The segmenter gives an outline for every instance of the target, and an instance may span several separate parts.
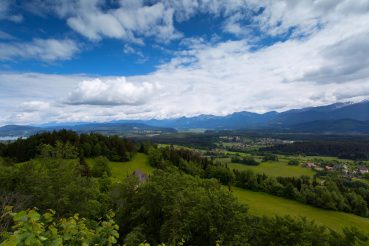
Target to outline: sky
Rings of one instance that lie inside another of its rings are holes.
[[[105,122],[115,120],[131,119],[172,118],[205,114],[224,115],[239,111],[264,112],[323,105],[339,102],[369,100],[369,0],[280,0],[276,1],[238,0],[29,0],[0,0],[0,125],[13,124],[39,124],[51,122]]]

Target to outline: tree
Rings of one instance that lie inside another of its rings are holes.
[[[78,212],[82,217],[92,218],[98,218],[104,214],[110,201],[107,193],[102,192],[99,181],[99,179],[94,179],[80,175],[79,164],[77,160],[54,159],[48,158],[46,159],[39,159],[8,167],[0,167],[0,186],[3,192],[8,193],[14,193],[29,197],[28,204],[43,211],[50,208],[56,210],[59,216],[70,216]]]
[[[293,166],[298,166],[299,165],[299,161],[295,159],[291,160],[288,162],[288,165]]]
[[[69,159],[73,159],[77,158],[78,154],[78,152],[77,148],[68,142],[64,144],[63,142],[59,141],[57,141],[54,147],[50,144],[41,144],[38,148],[41,157],[46,158],[50,158],[50,157],[54,158]]]
[[[92,154],[92,148],[90,143],[88,142],[84,142],[86,143],[83,143],[81,147],[83,151],[85,156],[90,157]]]
[[[105,172],[106,174],[106,175],[110,177],[111,175],[111,169],[109,166],[109,160],[105,157],[101,156],[94,159],[94,161],[93,166],[91,171],[93,176],[96,177],[102,177]]]
[[[118,213],[117,222],[123,230],[126,245],[133,245],[138,241],[131,241],[138,238],[142,243],[142,239],[146,239],[148,243],[155,245],[161,242],[170,245],[176,245],[184,241],[186,245],[215,245],[219,243],[223,245],[246,245],[248,237],[248,215],[246,207],[239,204],[234,197],[214,180],[205,180],[180,173],[174,169],[166,171],[157,171],[144,183],[138,186],[133,179],[118,186],[114,192],[114,199]],[[131,215],[129,219],[125,217]]]
[[[159,167],[163,159],[162,154],[160,150],[154,147],[150,147],[148,151],[148,155],[149,163],[152,167]]]
[[[90,168],[85,159],[84,155],[84,151],[82,149],[79,156],[79,171],[80,169],[81,176],[87,176],[87,177],[91,176],[91,172]]]
[[[218,180],[219,180],[219,182],[225,185],[231,184],[234,178],[234,176],[231,170],[230,169],[223,166],[209,166],[206,170],[208,179],[209,178],[214,178]]]
[[[100,144],[98,143],[97,142],[94,146],[93,151],[93,156],[98,156],[102,155],[102,148]]]
[[[233,157],[232,159],[231,157],[231,162],[235,163],[239,163],[247,165],[256,166],[260,164],[260,163],[255,160],[254,158],[250,157],[243,157],[242,159],[238,157]]]
[[[270,153],[264,155],[262,160],[263,162],[272,161],[278,161],[278,156],[274,154],[268,154]]]

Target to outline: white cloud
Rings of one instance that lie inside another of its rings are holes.
[[[2,0],[0,3],[0,20],[3,19],[14,22],[22,22],[23,20],[23,16],[19,14],[17,14],[11,13],[11,7],[14,2],[15,1],[7,0]]]
[[[160,87],[158,83],[152,83],[144,82],[139,84],[126,81],[125,77],[120,77],[120,78],[104,80],[96,79],[79,83],[78,87],[69,95],[68,99],[68,103],[72,104],[103,105],[138,105],[143,104],[153,97],[155,93]]]
[[[256,30],[263,36],[291,35],[295,37],[302,35],[309,35],[333,21],[338,21],[359,14],[367,13],[369,9],[369,4],[367,0],[358,0],[353,3],[349,0],[332,1],[328,0],[272,1],[242,0],[167,0],[155,1],[149,4],[145,0],[116,1],[114,5],[109,5],[110,1],[104,0],[34,0],[24,6],[34,13],[46,14],[54,11],[59,17],[65,19],[67,23],[72,29],[91,40],[99,40],[103,38],[114,38],[142,44],[145,37],[152,37],[161,43],[176,39],[184,35],[175,29],[174,22],[183,22],[198,14],[207,14],[209,18],[216,17],[221,17],[224,31],[253,40],[253,35],[249,35],[251,30]]]
[[[100,40],[103,38],[113,38],[125,40],[139,44],[143,44],[142,37],[153,37],[159,41],[164,42],[181,37],[181,35],[174,29],[173,20],[174,10],[166,6],[160,1],[150,5],[145,5],[143,1],[119,1],[119,8],[108,8],[105,1],[96,0],[92,1],[78,0],[80,1],[46,1],[43,6],[42,10],[54,10],[61,18],[65,18],[68,24],[72,29],[91,40]],[[35,4],[40,4],[37,0]]]
[[[0,43],[0,60],[11,60],[16,58],[29,59],[37,59],[45,61],[67,60],[72,58],[79,50],[78,46],[73,40],[67,39],[62,40],[50,39],[35,39],[31,42],[16,42]]]
[[[41,101],[29,101],[22,103],[20,107],[22,111],[31,112],[39,111],[43,111],[48,109],[50,108],[50,104],[49,102]]]
[[[0,32],[0,40],[3,39],[4,40],[8,40],[13,39],[15,38],[11,35],[5,32],[1,31]]]
[[[261,4],[260,1],[218,1],[214,0],[202,1],[163,1],[154,9],[147,10],[152,17],[142,20],[132,16],[145,8],[140,2],[126,1],[115,10],[103,10],[97,7],[101,2],[84,1],[85,8],[102,15],[106,15],[118,21],[117,27],[113,24],[103,31],[102,24],[104,17],[96,23],[83,16],[79,9],[61,9],[63,18],[77,18],[79,23],[91,28],[85,35],[94,39],[110,37],[139,41],[142,36],[157,35],[160,26],[164,28],[164,33],[171,35],[176,32],[169,22],[176,18],[186,20],[199,11],[226,17],[234,27],[224,26],[225,30],[236,33],[241,37],[238,41],[217,41],[209,43],[200,38],[187,39],[183,42],[188,49],[177,52],[170,62],[163,64],[154,72],[147,75],[128,77],[106,77],[94,78],[83,76],[57,76],[37,74],[0,74],[0,107],[1,123],[18,122],[27,123],[41,121],[106,121],[120,119],[178,117],[183,115],[212,114],[221,115],[243,110],[262,112],[273,110],[283,110],[334,103],[338,101],[356,101],[369,98],[369,52],[367,42],[369,38],[369,1],[268,1]],[[262,38],[269,35],[284,35],[294,29],[290,39],[255,50],[255,40],[245,31],[250,24],[262,30]],[[29,110],[23,105],[33,101],[47,102],[49,106],[38,110]],[[251,23],[243,23],[244,15],[250,15],[247,9],[256,10],[265,7],[263,12],[253,17]],[[158,17],[170,9],[168,23]],[[240,17],[239,6],[247,6]],[[126,45],[126,52],[136,52]],[[161,23],[153,24],[157,19]]]

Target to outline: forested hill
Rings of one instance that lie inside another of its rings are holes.
[[[88,134],[78,134],[77,132],[65,130],[59,131],[40,133],[25,139],[19,139],[16,141],[9,144],[0,144],[0,155],[8,158],[13,159],[17,162],[22,162],[27,161],[41,154],[51,156],[49,157],[72,158],[77,158],[82,152],[85,157],[95,157],[103,155],[114,161],[125,161],[129,160],[131,155],[136,151],[134,143],[130,140],[121,138],[117,136],[106,136],[94,133]]]

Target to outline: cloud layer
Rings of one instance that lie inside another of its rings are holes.
[[[268,1],[264,2],[248,0],[218,1],[214,0],[158,1],[147,7],[139,1],[120,1],[114,9],[104,9],[101,1],[81,1],[45,1],[44,8],[51,9],[75,31],[90,40],[95,41],[110,38],[122,39],[126,43],[144,44],[147,36],[161,42],[183,38],[184,49],[176,52],[171,60],[162,64],[155,72],[143,76],[113,77],[103,77],[75,75],[17,74],[0,74],[0,112],[2,116],[0,123],[33,123],[53,121],[105,121],[121,119],[152,118],[161,118],[211,114],[221,115],[244,110],[259,112],[314,106],[342,101],[357,101],[369,98],[369,24],[369,0],[345,1]],[[6,46],[0,46],[0,55],[3,59],[35,57],[47,61],[71,59],[79,50],[78,45],[70,40],[35,40],[30,43],[16,43]],[[210,42],[204,37],[187,38],[175,28],[175,22],[188,20],[199,13],[222,17],[222,30],[238,37],[230,40],[216,39]],[[126,45],[124,51],[128,53],[135,51]],[[276,42],[269,41],[276,37],[280,40]],[[260,35],[253,35],[256,30]]]

